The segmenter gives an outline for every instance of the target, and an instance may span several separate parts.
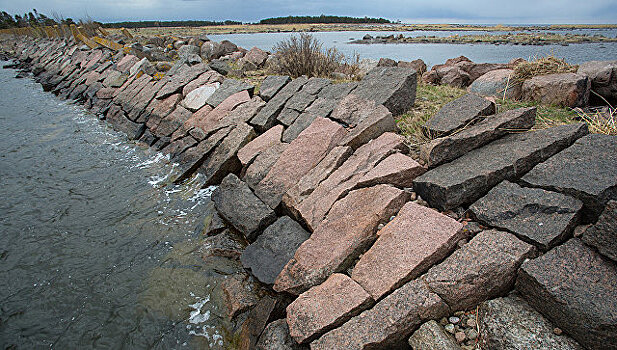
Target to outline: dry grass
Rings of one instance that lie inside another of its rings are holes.
[[[295,78],[304,75],[311,77],[328,77],[340,67],[343,65],[345,56],[334,48],[324,49],[322,43],[309,34],[302,33],[298,36],[293,36],[286,40],[279,42],[275,47],[275,54],[278,61],[278,73],[282,74],[289,75]]]
[[[515,83],[521,83],[528,79],[538,76],[559,73],[577,72],[578,66],[576,65],[571,65],[566,62],[563,59],[557,58],[551,55],[546,57],[538,58],[531,61],[519,63],[514,69],[514,73],[511,80]]]

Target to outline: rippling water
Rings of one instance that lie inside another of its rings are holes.
[[[342,32],[319,32],[311,33],[327,47],[335,47],[349,57],[357,53],[361,58],[376,59],[384,57],[400,60],[413,60],[419,58],[424,60],[429,66],[444,63],[447,59],[464,55],[476,62],[505,63],[514,58],[521,57],[527,59],[552,55],[565,59],[573,65],[592,60],[616,60],[617,43],[572,44],[568,46],[555,45],[539,46],[472,44],[362,44],[348,44],[350,39],[360,39],[366,34],[377,36],[397,35],[412,36],[431,35],[440,36],[476,34],[483,34],[479,32],[417,31],[402,32],[384,31],[375,32],[369,31],[344,31]],[[214,41],[229,40],[247,49],[256,46],[264,50],[271,50],[279,41],[288,39],[293,33],[257,33],[253,34],[230,34],[208,35]],[[556,33],[566,33],[600,35],[611,37],[617,37],[617,30],[613,29],[598,30],[580,29],[581,30],[552,31]],[[489,32],[485,34],[499,34],[505,32]]]
[[[80,348],[221,348],[226,325],[212,291],[226,266],[205,266],[199,252],[200,233],[194,230],[211,211],[210,189],[201,189],[199,179],[182,186],[168,185],[167,180],[174,168],[162,155],[138,147],[77,106],[58,101],[30,79],[14,80],[15,71],[0,69],[0,286],[0,348],[36,349],[41,348],[73,349]]]

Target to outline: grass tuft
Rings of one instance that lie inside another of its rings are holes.
[[[538,76],[559,73],[577,72],[578,66],[576,65],[570,65],[564,60],[551,55],[550,56],[538,58],[531,61],[519,63],[514,69],[514,73],[512,77],[512,83],[521,83],[528,79]]]

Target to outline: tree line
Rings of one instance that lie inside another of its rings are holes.
[[[191,20],[183,20],[181,21],[131,21],[108,23],[104,23],[103,26],[109,28],[135,28],[158,27],[193,27],[208,26],[227,25],[231,25],[242,24],[242,22],[229,20],[221,21]]]
[[[5,11],[0,12],[0,29],[35,26],[51,26],[59,24],[66,24],[68,25],[76,23],[70,18],[63,18],[57,14],[53,14],[53,18],[38,12],[35,8],[33,10],[23,15],[18,14],[12,15],[9,14]]]
[[[258,23],[263,24],[320,24],[343,23],[352,23],[356,24],[361,23],[381,23],[379,24],[392,23],[388,20],[383,18],[373,18],[365,17],[361,18],[357,17],[322,15],[318,16],[295,16],[279,17],[263,19]]]

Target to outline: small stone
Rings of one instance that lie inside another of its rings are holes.
[[[475,317],[473,318],[469,318],[466,323],[467,326],[470,327],[476,327],[476,322]]]
[[[452,324],[446,324],[444,327],[446,331],[452,334],[456,333],[455,332],[455,326]]]
[[[440,320],[440,324],[443,326],[447,325],[448,323],[448,319],[445,317],[444,317]]]
[[[555,333],[553,334],[560,335],[564,332],[560,329],[561,328],[556,327],[557,328],[554,328],[553,332]]]
[[[473,340],[475,340],[477,338],[478,334],[476,330],[474,329],[467,329],[465,333],[468,339]]]
[[[379,224],[378,226],[378,230],[381,230],[384,226],[384,224]]]
[[[463,342],[466,338],[466,336],[464,332],[456,332],[455,335],[455,337],[458,343],[459,343]]]
[[[448,317],[450,318],[448,319],[450,323],[454,324],[458,324],[460,322],[460,318],[456,316],[450,316],[452,317]]]
[[[395,216],[391,216],[389,219],[389,221],[391,221],[395,219]]]

